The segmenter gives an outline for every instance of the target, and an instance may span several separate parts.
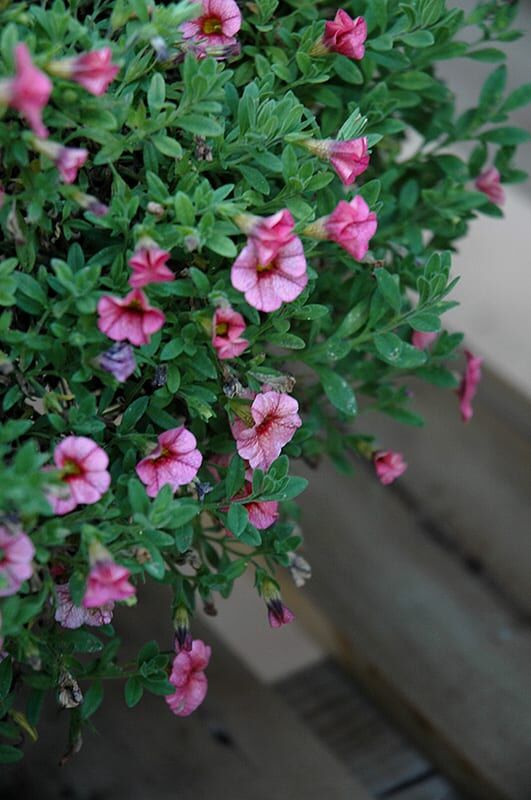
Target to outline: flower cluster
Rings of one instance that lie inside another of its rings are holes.
[[[388,493],[414,469],[412,456],[356,428],[360,408],[384,412],[399,420],[417,420],[412,379],[450,388],[456,415],[471,420],[483,359],[459,347],[461,336],[443,329],[441,319],[452,283],[450,254],[476,215],[501,216],[505,185],[523,177],[510,161],[524,132],[502,123],[527,93],[503,94],[503,70],[496,68],[474,113],[454,119],[451,89],[437,79],[437,61],[470,50],[442,3],[414,20],[391,4],[376,11],[367,0],[309,12],[304,3],[242,3],[231,0],[144,4],[42,4],[38,14],[0,2],[0,183],[0,407],[5,418],[0,437],[0,660],[9,716],[7,744],[0,740],[0,760],[19,758],[17,720],[24,720],[22,684],[47,686],[71,716],[71,738],[81,742],[81,728],[99,705],[100,677],[123,678],[126,703],[133,707],[146,691],[163,696],[175,716],[187,717],[205,700],[210,647],[194,635],[194,615],[200,606],[211,616],[243,571],[252,570],[265,621],[275,630],[295,619],[280,595],[279,571],[287,569],[298,589],[311,577],[312,567],[298,551],[303,538],[294,501],[308,483],[297,475],[298,458],[314,466],[327,456],[344,470],[363,459]],[[112,623],[115,613],[133,614],[151,579],[168,588],[169,642],[149,642],[124,666]],[[492,43],[503,29],[500,7],[478,25],[478,36]],[[465,159],[456,138],[475,144]],[[402,145],[413,136],[419,145],[411,155]],[[494,85],[498,106],[489,108]]]

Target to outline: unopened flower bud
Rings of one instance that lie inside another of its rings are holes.
[[[165,212],[164,206],[154,201],[150,201],[147,205],[147,209],[148,213],[152,214],[160,218],[164,216]]]
[[[283,602],[279,591],[276,585],[272,580],[266,579],[262,585],[262,595],[266,603],[268,611],[268,620],[271,627],[278,628],[293,621],[295,617],[291,611]]]
[[[175,641],[175,649],[178,653],[182,650],[189,652],[192,650],[192,637],[190,627],[190,621],[188,613],[184,606],[179,606],[176,611],[174,617]]]

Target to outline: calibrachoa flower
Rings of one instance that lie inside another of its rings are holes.
[[[494,167],[490,167],[479,175],[475,182],[475,185],[477,189],[485,194],[491,202],[498,205],[502,205],[505,201],[505,193],[500,182],[500,172]]]
[[[188,612],[184,606],[179,606],[176,610],[174,617],[174,627],[175,635],[174,639],[176,652],[180,652],[182,650],[189,652],[192,650],[193,641],[190,626],[190,620]]]
[[[369,156],[367,138],[363,137],[345,141],[329,139],[318,140],[311,138],[300,143],[315,155],[324,160],[329,160],[342,182],[346,186],[353,184],[356,178],[366,170],[369,164]]]
[[[376,473],[380,481],[384,485],[389,485],[407,470],[407,463],[404,461],[401,453],[392,451],[377,451],[373,457],[374,464]]]
[[[212,322],[212,343],[220,359],[231,359],[239,356],[250,345],[246,339],[240,338],[246,327],[243,316],[229,307],[221,307],[215,310]]]
[[[349,202],[341,201],[333,212],[329,215],[324,224],[329,237],[346,250],[357,260],[361,260],[367,253],[370,240],[377,230],[377,221],[376,214],[370,210],[363,197],[358,195]]]
[[[104,450],[91,439],[83,436],[68,436],[57,445],[54,451],[54,462],[56,467],[60,472],[60,478],[63,483],[62,487],[52,487],[49,492],[48,499],[55,513],[61,515],[68,513],[81,504],[94,504],[103,496],[110,486],[111,480],[110,474],[107,469],[109,461],[108,457]]]
[[[478,385],[481,379],[481,367],[483,359],[475,356],[469,351],[465,349],[465,355],[467,363],[465,372],[462,378],[458,391],[461,416],[463,421],[467,422],[472,418],[473,414],[472,401],[476,393]]]
[[[262,217],[246,214],[235,216],[234,221],[238,226],[248,237],[254,245],[259,262],[263,265],[268,265],[278,254],[282,248],[296,238],[294,231],[295,223],[290,211],[283,209],[273,215],[266,217]]]
[[[139,245],[129,260],[129,264],[133,273],[129,280],[129,284],[136,289],[152,283],[157,283],[169,281],[173,281],[175,277],[173,272],[165,265],[170,256],[170,252],[160,249],[152,240],[145,238],[139,242]]]
[[[80,85],[93,95],[98,96],[105,93],[109,85],[114,79],[120,68],[112,62],[112,51],[108,46],[97,50],[88,52],[75,57],[50,62],[47,67],[48,71],[56,76],[72,80]]]
[[[329,52],[336,52],[356,60],[361,60],[365,52],[364,43],[367,37],[367,25],[363,16],[352,19],[346,11],[339,9],[333,21],[327,21],[322,39],[313,50],[314,54],[319,55]]]
[[[280,593],[274,583],[269,580],[263,582],[262,590],[262,594],[267,606],[268,612],[268,619],[269,623],[272,628],[278,628],[285,624],[288,624],[294,620],[295,616],[291,610],[283,603]]]
[[[192,642],[191,651],[181,650],[174,659],[169,680],[176,690],[173,694],[165,696],[166,702],[174,714],[181,717],[185,717],[193,713],[204,700],[207,694],[208,682],[204,671],[208,665],[211,655],[211,648],[201,640],[197,639]]]
[[[135,587],[129,582],[130,572],[127,568],[115,562],[109,552],[98,542],[92,542],[90,548],[89,557],[91,565],[83,602],[84,608],[100,608],[112,602],[128,599],[136,593]]]
[[[43,72],[33,65],[30,53],[25,43],[20,43],[15,48],[15,54],[16,72],[15,77],[0,81],[0,103],[5,103],[18,110],[38,136],[47,137],[48,132],[42,121],[42,111],[47,104],[52,90],[52,84],[50,80]]]
[[[33,544],[29,537],[19,528],[11,528],[0,524],[0,598],[16,593],[24,581],[30,578],[33,572],[32,561],[35,551]]]
[[[100,607],[88,608],[81,607],[74,604],[70,594],[68,584],[60,584],[55,586],[56,600],[55,620],[63,627],[71,629],[77,629],[83,625],[96,626],[108,624],[112,621],[114,604],[113,602],[109,602]]]
[[[438,333],[434,332],[424,332],[414,331],[411,340],[411,344],[418,349],[423,350],[429,347],[438,337]]]
[[[250,409],[253,422],[252,427],[248,427],[238,418],[232,424],[232,430],[236,440],[237,450],[241,458],[248,460],[251,468],[267,470],[279,456],[283,447],[292,439],[296,431],[302,424],[301,418],[298,414],[298,402],[288,395],[270,391],[258,394],[254,400]]]
[[[123,298],[106,295],[99,299],[97,308],[99,317],[98,322],[99,330],[115,341],[128,341],[132,344],[137,346],[149,343],[151,335],[160,329],[165,321],[165,314],[158,309],[150,306],[146,296],[140,289],[134,289]]]
[[[197,442],[195,436],[183,426],[178,428],[167,430],[158,437],[158,444],[154,451],[136,465],[136,471],[140,479],[147,487],[147,493],[149,497],[155,497],[164,485],[170,485],[174,491],[180,486],[190,483],[196,475],[202,463],[202,456],[196,446]]]
[[[249,522],[259,530],[267,529],[277,522],[279,515],[279,503],[276,501],[258,501],[254,500],[243,504],[248,513]],[[246,479],[245,484],[242,490],[234,499],[242,499],[252,494],[252,469],[246,469]]]
[[[99,217],[105,216],[109,211],[109,207],[93,196],[80,191],[75,188],[71,195],[71,199],[78,203],[83,209]]]
[[[44,154],[53,161],[65,183],[71,184],[76,180],[78,171],[84,164],[88,156],[88,151],[83,148],[76,148],[66,147],[56,142],[36,138],[33,143],[36,150]]]
[[[134,371],[136,367],[136,360],[131,346],[127,343],[117,342],[106,351],[99,356],[98,361],[99,366],[106,371],[112,374],[115,379],[121,383],[125,382]]]
[[[181,25],[181,32],[185,40],[193,40],[194,44],[199,48],[198,55],[203,55],[202,46],[216,47],[221,46],[226,46],[230,47],[236,44],[235,36],[241,28],[242,16],[237,3],[232,0],[202,0],[202,14],[197,19],[186,22]]]
[[[231,280],[233,287],[243,292],[248,303],[258,310],[269,312],[277,310],[285,302],[291,302],[299,296],[307,284],[307,266],[302,243],[298,236],[294,238],[280,249],[274,259],[267,264],[260,262],[255,245],[252,241],[247,244],[232,265]]]

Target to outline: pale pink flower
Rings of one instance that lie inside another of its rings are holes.
[[[136,465],[136,472],[140,479],[147,487],[147,493],[149,497],[155,497],[164,485],[170,485],[174,492],[181,485],[189,484],[197,474],[202,462],[202,456],[196,446],[197,444],[195,436],[183,426],[163,432],[158,438],[158,444],[154,451]]]
[[[276,629],[285,624],[289,624],[295,619],[295,615],[283,602],[279,591],[274,583],[270,580],[266,580],[263,585],[262,590],[262,594],[266,603],[268,611],[268,620],[271,627]]]
[[[475,356],[469,351],[465,349],[466,365],[466,369],[457,392],[458,393],[461,416],[464,422],[469,422],[473,415],[472,401],[476,393],[478,385],[481,379],[481,367],[483,359]]]
[[[32,541],[20,528],[11,529],[0,524],[0,598],[16,593],[24,581],[30,578],[33,572],[32,561],[35,551]]]
[[[363,137],[345,141],[329,139],[320,140],[312,139],[301,142],[308,150],[320,158],[330,162],[345,186],[352,185],[357,177],[367,169],[369,162],[368,142],[366,137]]]
[[[376,473],[381,483],[384,485],[390,484],[406,471],[408,464],[404,461],[401,453],[393,451],[377,451],[373,457],[374,464]]]
[[[249,522],[258,530],[264,530],[276,523],[279,517],[279,503],[276,501],[258,501],[254,500],[243,504],[248,513]],[[234,499],[241,499],[252,494],[252,482],[246,481],[243,491]]]
[[[80,85],[93,95],[98,96],[105,93],[109,85],[114,79],[120,68],[112,62],[112,51],[108,46],[100,49],[84,53],[78,56],[50,62],[47,68],[49,72],[60,77],[72,80]]]
[[[238,215],[234,220],[240,228],[254,245],[259,263],[263,265],[269,265],[284,247],[296,238],[294,232],[295,222],[290,212],[285,208],[268,217],[260,217],[246,214]]]
[[[16,72],[14,77],[0,81],[0,102],[4,102],[17,110],[26,120],[35,133],[42,137],[47,137],[48,131],[42,122],[42,111],[47,104],[53,88],[50,79],[40,70],[33,65],[30,52],[24,43],[19,43],[15,48],[15,56]]]
[[[362,17],[351,18],[347,12],[339,8],[333,21],[327,21],[325,27],[322,43],[327,50],[339,53],[352,59],[359,60],[363,58],[365,51],[364,43],[367,37],[367,27],[365,19]]]
[[[207,694],[208,682],[204,671],[208,665],[211,655],[211,648],[201,640],[197,639],[193,641],[191,651],[181,650],[173,660],[172,670],[169,680],[176,690],[173,694],[165,696],[166,702],[174,714],[181,717],[185,717],[193,713],[204,700]]]
[[[249,346],[249,342],[240,336],[245,330],[245,324],[243,316],[229,307],[222,307],[215,310],[212,322],[212,343],[220,359],[229,359],[238,357]]]
[[[254,425],[247,428],[241,419],[236,419],[232,424],[232,431],[236,441],[237,450],[241,458],[248,460],[252,469],[267,470],[279,456],[283,447],[292,439],[296,431],[302,424],[301,418],[298,414],[298,404],[295,399],[285,394],[270,391],[256,395],[250,409]]]
[[[181,30],[184,40],[193,40],[194,44],[198,46],[198,56],[204,55],[201,47],[232,47],[237,44],[235,36],[241,28],[242,16],[239,8],[235,0],[202,0],[202,14],[196,19],[181,24]]]
[[[169,281],[173,281],[175,278],[174,273],[165,265],[171,254],[167,251],[160,249],[155,243],[150,240],[144,240],[139,243],[140,245],[135,251],[129,260],[129,264],[133,272],[129,280],[129,284],[136,289],[152,283],[157,283]]]
[[[307,283],[307,266],[302,243],[298,237],[294,237],[290,242],[282,247],[271,262],[264,264],[260,261],[254,244],[251,240],[241,252],[231,267],[231,280],[233,287],[243,292],[248,303],[259,310],[269,312],[277,310],[283,303],[295,300],[303,291]]]
[[[55,586],[56,600],[55,620],[64,628],[77,629],[83,625],[98,626],[108,624],[112,621],[114,605],[111,601],[100,607],[88,608],[81,607],[74,604],[70,594],[68,584],[59,584]]]
[[[157,308],[150,306],[146,296],[140,289],[134,289],[123,298],[106,295],[100,298],[97,308],[99,317],[98,322],[99,330],[115,341],[128,341],[132,344],[137,346],[149,343],[151,335],[159,330],[165,322],[165,314]]]
[[[70,184],[76,180],[78,171],[83,165],[88,157],[88,151],[83,148],[77,148],[65,147],[59,143],[48,140],[34,139],[34,145],[35,149],[47,156],[53,161],[65,183]]]
[[[427,349],[438,337],[438,333],[434,332],[426,332],[414,331],[411,340],[411,344],[418,349],[421,350]]]
[[[475,185],[477,189],[485,194],[491,202],[498,205],[502,205],[505,201],[505,193],[500,181],[500,172],[494,167],[490,167],[479,175],[475,182]]]
[[[370,240],[375,234],[377,227],[377,221],[376,214],[370,210],[363,197],[357,195],[350,202],[340,201],[336,208],[324,221],[324,225],[329,238],[334,241],[346,250],[358,261],[364,258],[368,250]]]
[[[61,515],[68,513],[81,504],[92,504],[98,502],[109,488],[111,481],[110,474],[107,469],[109,461],[108,457],[104,450],[91,439],[83,436],[68,436],[57,445],[54,451],[54,460],[55,466],[60,472],[59,476],[63,484],[61,488],[54,486],[49,489],[48,499],[55,513]]]
[[[85,608],[100,608],[112,602],[126,599],[133,596],[137,590],[129,581],[130,571],[122,565],[118,564],[109,557],[102,560],[95,561],[92,565],[89,574],[83,602]]]

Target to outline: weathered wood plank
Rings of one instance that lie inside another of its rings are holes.
[[[426,426],[421,430],[404,426],[384,417],[369,420],[385,448],[402,450],[410,467],[393,488],[410,504],[411,514],[429,530],[457,551],[523,613],[531,617],[531,517],[530,508],[531,484],[531,404],[486,371],[475,406],[475,416],[467,426],[460,421],[456,397],[421,383],[415,387],[414,407],[426,417]]]
[[[94,719],[96,733],[88,734],[81,753],[61,769],[56,766],[66,739],[65,726],[50,714],[38,744],[27,747],[27,761],[4,769],[0,782],[0,796],[5,800],[38,797],[42,800],[56,800],[63,797],[73,800],[145,800],[212,800],[221,796],[238,800],[270,800],[271,796],[317,800],[369,800],[369,796],[338,762],[297,719],[275,692],[257,681],[209,630],[203,636],[213,647],[213,656],[208,671],[210,695],[195,715],[187,719],[178,719],[168,712],[163,698],[146,696],[135,710],[126,709],[120,686],[114,686]],[[151,635],[161,631],[157,602],[145,601],[139,613],[129,611],[126,634],[137,640],[142,621]]]
[[[429,762],[406,740],[402,734],[392,727],[377,708],[367,698],[348,674],[336,663],[328,659],[319,664],[301,670],[279,683],[277,687],[286,703],[303,719],[306,726],[347,766],[349,770],[367,789],[371,794],[378,797],[389,794],[397,787],[417,781],[433,770]]]
[[[360,681],[417,740],[434,762],[477,800],[528,800],[531,795],[531,635],[528,627],[519,626],[494,594],[447,551],[426,536],[397,496],[378,484],[371,475],[360,471],[355,479],[339,476],[330,466],[313,476],[311,488],[303,497],[306,551],[314,566],[314,577],[306,593],[323,611],[328,621],[317,626]],[[295,594],[288,601],[304,616]]]

